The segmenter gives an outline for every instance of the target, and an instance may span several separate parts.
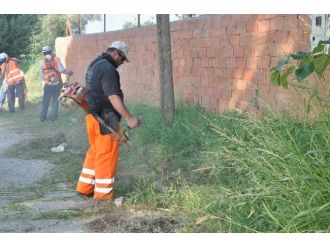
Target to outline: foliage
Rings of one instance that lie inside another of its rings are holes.
[[[329,119],[315,123],[301,122],[297,120],[283,117],[274,113],[268,113],[256,120],[245,113],[229,112],[221,116],[206,112],[201,109],[188,107],[178,107],[176,118],[172,125],[163,125],[160,121],[159,110],[144,109],[145,124],[137,130],[134,138],[145,151],[150,163],[157,173],[154,180],[143,180],[127,198],[130,203],[151,208],[160,208],[176,214],[184,214],[191,220],[180,230],[186,232],[325,232],[330,232],[329,225],[330,205],[327,197],[330,184],[328,180],[330,156],[327,148],[330,144]],[[164,185],[161,190],[154,185],[160,182]],[[136,163],[145,163],[144,158]]]
[[[38,25],[35,28],[30,47],[31,54],[36,55],[40,54],[41,48],[42,46],[47,45],[55,46],[55,40],[57,37],[61,37],[65,36],[66,26],[66,21],[68,16],[70,21],[73,35],[78,34],[78,15],[69,15],[58,14],[54,15],[39,15]],[[84,32],[88,21],[92,20],[96,20],[100,19],[100,15],[80,15],[81,23],[81,32]]]
[[[123,25],[122,28],[125,29],[133,28],[138,27],[138,25],[137,21],[135,22],[130,21],[126,21]],[[142,24],[141,22],[141,26],[147,26],[155,24],[153,18],[153,17],[149,19],[150,20],[144,21]]]
[[[303,89],[309,93],[309,98],[306,106],[307,110],[307,114],[311,109],[312,101],[315,100],[321,107],[321,111],[323,111],[330,107],[330,102],[329,95],[325,95],[327,90],[324,89],[329,86],[328,82],[326,81],[325,74],[327,68],[330,63],[330,54],[325,54],[326,45],[330,44],[330,40],[326,41],[320,41],[316,47],[310,52],[305,52],[299,51],[294,54],[290,54],[279,61],[276,67],[270,69],[272,85],[288,88],[289,83],[287,79],[291,76],[297,79],[297,83],[290,83],[293,87]],[[314,74],[317,76],[307,82],[308,77]]]
[[[325,44],[330,44],[330,40],[326,41],[320,41],[317,46],[313,50],[312,52],[305,52],[299,51],[295,54],[290,54],[278,62],[277,66],[270,69],[271,75],[271,80],[274,86],[281,86],[288,89],[288,76],[294,73],[295,76],[300,82],[307,78],[311,73],[315,72],[319,78],[324,80],[325,71],[327,67],[330,63],[330,54],[324,54]],[[292,63],[296,61],[296,64]]]
[[[180,20],[188,19],[190,18],[194,18],[202,16],[202,14],[175,14],[176,17]]]
[[[35,27],[38,22],[38,15],[22,14],[15,14],[13,15],[0,15],[0,52],[6,52],[9,56],[14,57],[19,57],[24,54],[29,54],[29,45],[31,41],[31,37]]]

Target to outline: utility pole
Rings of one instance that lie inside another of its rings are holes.
[[[104,14],[104,32],[106,32],[106,14]]]
[[[81,16],[82,15],[78,14],[78,33],[80,36],[81,32]]]
[[[139,13],[138,16],[138,27],[142,26],[141,25],[140,20],[141,15]]]
[[[66,26],[65,30],[66,36],[72,36],[72,31],[71,26],[70,19],[68,15],[66,15]]]

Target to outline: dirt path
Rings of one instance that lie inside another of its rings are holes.
[[[56,170],[56,166],[43,160],[30,160],[10,158],[6,157],[6,149],[18,143],[38,138],[11,124],[0,118],[0,206],[0,232],[57,232],[61,233],[68,232],[173,232],[178,222],[163,215],[163,211],[145,210],[121,207],[117,207],[112,203],[106,202],[96,203],[89,198],[85,198],[78,195],[71,186],[64,183],[53,184],[43,183],[44,179],[52,176],[52,172]],[[130,178],[130,169],[125,169],[122,180],[126,182],[122,182],[121,186],[125,185]],[[46,188],[43,186],[50,186]]]
[[[33,137],[20,129],[12,126],[4,120],[0,118],[0,172],[1,176],[0,185],[0,232],[83,232],[87,231],[83,226],[93,219],[90,217],[77,217],[81,212],[83,208],[92,207],[93,202],[77,195],[74,191],[70,192],[65,184],[59,184],[55,185],[53,190],[39,196],[35,189],[36,183],[46,176],[50,174],[54,166],[46,161],[36,160],[25,160],[5,157],[5,150],[10,146]]]

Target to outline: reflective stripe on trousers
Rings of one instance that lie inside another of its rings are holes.
[[[94,193],[94,198],[98,198],[100,199],[113,197],[113,187],[116,169],[117,168],[119,151],[119,142],[113,134],[109,135],[101,135],[100,132],[99,124],[95,118],[89,113],[86,117],[86,123],[88,138],[90,146],[87,152],[77,186],[77,191],[83,194],[88,195]]]

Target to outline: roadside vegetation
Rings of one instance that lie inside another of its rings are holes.
[[[122,146],[115,188],[117,197],[124,196],[123,208],[129,210],[148,210],[152,212],[161,212],[170,220],[165,222],[177,232],[330,232],[330,210],[329,193],[330,187],[329,149],[330,143],[330,117],[324,114],[320,119],[308,120],[299,120],[270,111],[257,118],[245,112],[232,111],[221,115],[210,113],[196,106],[178,106],[175,119],[171,124],[164,124],[161,120],[160,110],[143,105],[130,103],[130,108],[135,114],[143,117],[144,122],[141,128],[131,131],[131,147]],[[40,123],[38,117],[42,88],[38,83],[36,67],[31,66],[27,74],[28,99],[27,110],[21,113],[11,114],[5,111],[0,112],[0,116],[23,128],[37,138],[14,146],[9,151],[8,156],[27,159],[44,159],[56,165],[50,178],[44,179],[40,188],[41,195],[46,186],[48,191],[57,183],[67,183],[69,190],[74,191],[84,157],[87,144],[83,110],[71,111],[61,108],[58,120],[54,122],[47,121]],[[69,145],[63,153],[52,153],[50,149],[64,142]],[[65,215],[65,217],[74,217],[85,213],[82,211],[75,215]],[[57,218],[56,214],[42,217]]]

